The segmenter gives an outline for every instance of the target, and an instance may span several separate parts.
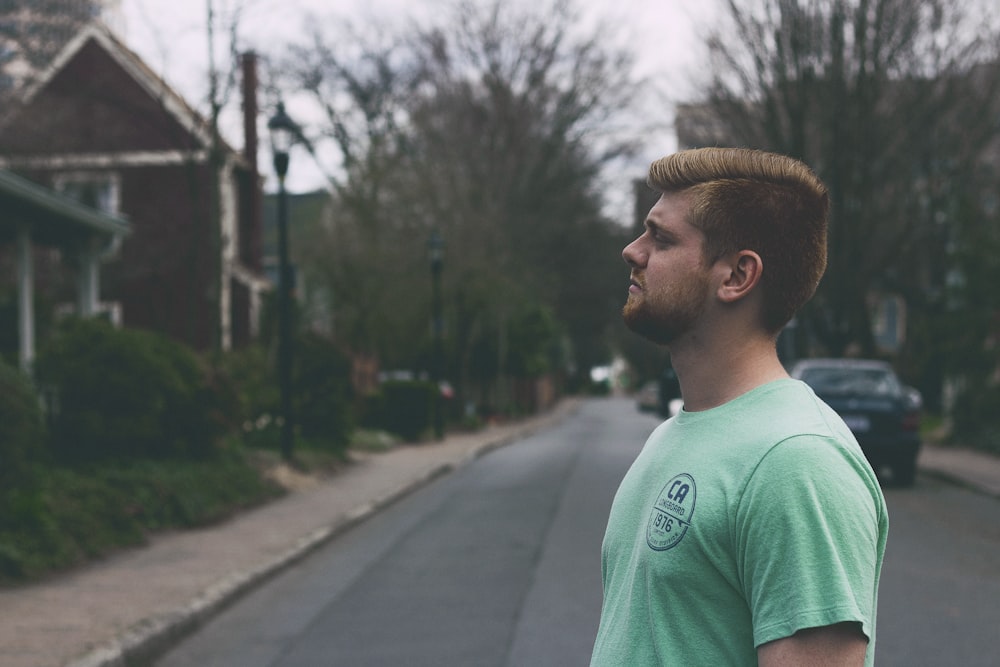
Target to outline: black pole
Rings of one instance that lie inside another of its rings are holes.
[[[282,456],[287,461],[291,461],[293,455],[294,439],[294,418],[291,391],[292,377],[291,306],[291,280],[288,253],[288,206],[284,175],[287,169],[288,154],[277,154],[274,159],[279,178],[278,205],[279,256],[279,304],[279,379],[281,406],[283,420],[280,440]]]
[[[432,330],[434,341],[434,356],[432,366],[432,379],[435,387],[434,402],[434,430],[436,438],[440,440],[444,438],[445,420],[443,398],[441,391],[441,382],[444,376],[443,316],[442,311],[441,278],[443,263],[440,238],[436,236],[432,241],[431,271],[432,279],[432,307],[433,313]]]
[[[279,268],[278,285],[279,384],[282,416],[282,423],[280,444],[283,458],[288,462],[292,461],[294,442],[294,421],[292,391],[292,361],[291,290],[291,275],[289,263],[288,236],[288,206],[285,179],[289,165],[289,152],[292,145],[301,135],[298,127],[285,111],[283,103],[279,101],[275,114],[268,122],[271,138],[273,165],[279,180],[278,203]]]

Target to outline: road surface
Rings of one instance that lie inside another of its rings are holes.
[[[657,419],[637,412],[631,399],[613,398],[584,402],[577,414],[559,426],[496,451],[404,499],[345,534],[241,600],[162,658],[159,667],[222,666],[256,667],[379,666],[571,666],[587,665],[600,610],[600,545],[613,492]],[[921,476],[913,489],[886,489],[890,518],[890,538],[881,587],[876,664],[881,667],[933,665],[1000,666],[1000,501]]]

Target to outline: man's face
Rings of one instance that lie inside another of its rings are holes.
[[[684,220],[690,206],[689,198],[680,193],[664,193],[650,211],[645,223],[646,231],[623,250],[623,257],[632,269],[628,298],[623,310],[623,318],[630,329],[656,343],[667,345],[691,331],[703,313],[708,296],[709,268],[703,258],[703,233]]]

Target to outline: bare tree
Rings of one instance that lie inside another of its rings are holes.
[[[369,343],[383,359],[399,358],[400,350],[421,351],[413,340],[426,340],[429,284],[424,243],[435,228],[447,242],[446,287],[452,369],[462,379],[499,378],[513,363],[511,327],[522,321],[521,308],[527,301],[554,312],[563,329],[578,340],[573,349],[590,351],[617,315],[607,291],[614,290],[620,240],[602,215],[597,179],[603,165],[629,147],[605,134],[606,122],[630,99],[629,59],[618,49],[579,29],[570,2],[548,2],[529,8],[498,2],[458,2],[450,11],[407,29],[407,36],[347,33],[332,37],[317,31],[309,47],[296,51],[289,70],[298,87],[311,91],[325,118],[313,139],[335,144],[342,161],[331,177],[336,213],[329,249],[338,259],[328,262],[340,332],[356,347]]]
[[[102,4],[99,0],[7,0],[0,4],[0,101],[14,90],[29,81],[42,70],[84,24],[100,16]]]
[[[876,353],[868,297],[878,288],[903,294],[917,319],[927,308],[927,298],[942,294],[948,246],[957,228],[945,213],[946,192],[968,165],[982,164],[997,135],[996,113],[1000,88],[1000,71],[994,64],[998,37],[956,0],[763,0],[752,3],[727,0],[729,27],[716,29],[708,44],[714,67],[702,102],[689,110],[684,141],[690,144],[725,142],[776,150],[798,157],[813,165],[832,190],[829,269],[805,318],[828,352],[839,355],[852,347],[867,355]]]
[[[405,337],[413,338],[415,301],[408,292],[413,289],[414,273],[425,266],[422,250],[426,237],[422,222],[412,212],[399,207],[399,174],[402,168],[407,134],[404,101],[412,84],[406,70],[406,58],[394,41],[380,33],[377,27],[363,31],[348,22],[335,23],[332,35],[327,24],[311,19],[308,45],[291,47],[282,69],[297,90],[307,91],[323,120],[312,125],[308,140],[310,149],[332,148],[340,163],[328,176],[333,195],[331,203],[332,215],[299,252],[314,280],[324,284],[338,339],[356,352],[378,356],[388,363],[400,363],[399,351],[410,348]]]
[[[412,114],[421,168],[419,187],[446,236],[463,250],[454,270],[462,304],[474,300],[476,290],[490,290],[489,306],[468,313],[468,319],[457,321],[457,367],[471,373],[477,349],[495,331],[498,368],[506,367],[504,330],[520,303],[534,299],[551,306],[566,328],[578,355],[596,346],[592,336],[604,336],[617,308],[607,290],[614,290],[619,238],[602,222],[601,201],[596,186],[603,164],[631,147],[608,137],[609,122],[621,108],[627,108],[631,99],[630,56],[598,34],[580,31],[572,3],[545,3],[526,11],[500,3],[460,2],[448,30],[424,30],[419,41],[421,87]],[[579,358],[578,366],[587,366],[593,359]]]

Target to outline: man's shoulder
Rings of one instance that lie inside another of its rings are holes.
[[[765,385],[758,400],[751,408],[760,419],[771,419],[791,429],[801,429],[806,432],[815,432],[820,435],[832,435],[838,437],[843,436],[842,421],[832,409],[817,396],[811,388],[800,380],[787,379]]]
[[[841,437],[840,420],[815,394],[809,387],[800,381],[791,379],[784,379],[764,384],[732,402],[728,414],[721,414],[724,420],[733,425],[739,425],[742,432],[766,441],[775,441],[800,434]]]
[[[839,416],[816,396],[808,386],[798,380],[784,379],[762,385],[717,410],[683,415],[675,422],[681,427],[679,431],[667,430],[662,434],[664,440],[678,440],[689,444],[693,442],[710,452],[727,460],[732,458],[751,469],[774,448],[785,443],[786,448],[792,442],[813,447],[825,454],[852,459],[863,456],[855,438]]]

